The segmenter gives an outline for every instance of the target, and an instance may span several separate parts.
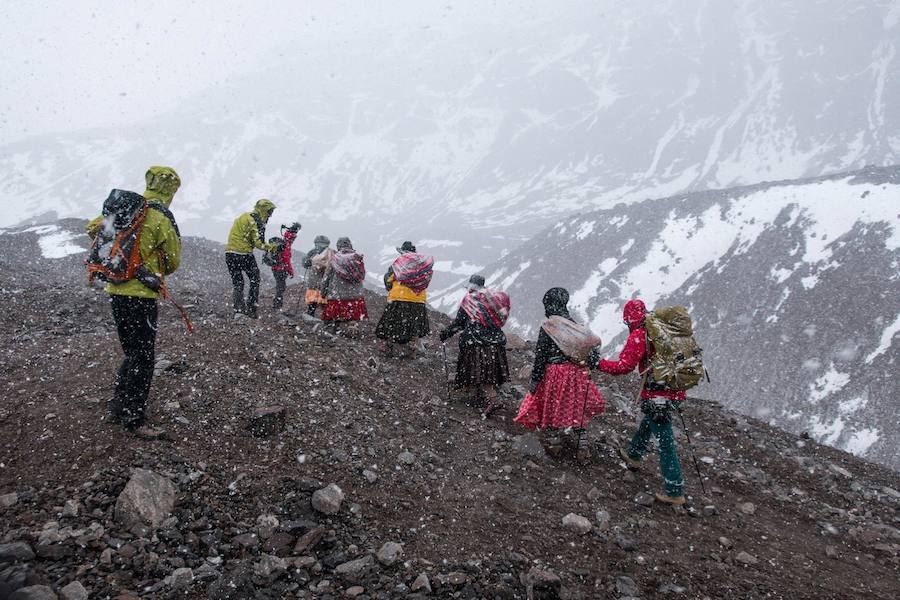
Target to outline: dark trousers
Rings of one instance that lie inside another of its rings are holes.
[[[242,254],[226,253],[226,263],[233,283],[233,306],[235,312],[242,312],[252,316],[256,316],[260,285],[260,272],[255,257],[251,254]],[[249,281],[249,289],[247,298],[245,303],[243,295],[244,287],[243,273],[246,273]]]
[[[110,300],[112,312],[124,357],[117,371],[114,397],[108,403],[107,410],[127,428],[137,428],[144,424],[145,411],[155,365],[155,341],[157,329],[157,301],[153,299],[115,295],[111,295]]]
[[[273,270],[273,275],[275,279],[275,292],[273,300],[273,309],[277,310],[283,307],[283,299],[286,286],[286,282],[288,275],[286,271]]]

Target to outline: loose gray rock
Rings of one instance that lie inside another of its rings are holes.
[[[395,542],[386,542],[378,551],[376,555],[378,561],[383,565],[390,566],[399,560],[403,550],[403,545]]]
[[[635,597],[639,596],[640,591],[638,586],[632,577],[621,575],[616,577],[615,584],[616,591],[620,596]]]
[[[233,572],[223,575],[209,586],[207,595],[210,600],[243,600],[253,597],[255,586],[252,580],[252,568],[250,564],[246,562],[241,562]]]
[[[378,474],[370,470],[363,470],[362,474],[368,483],[373,484],[377,482],[378,478]]]
[[[561,580],[558,575],[548,570],[544,570],[537,567],[532,567],[526,576],[526,597],[530,600],[559,600],[561,591]]]
[[[68,500],[64,505],[62,513],[62,517],[77,517],[79,512],[79,505],[77,501],[73,500]]]
[[[421,591],[427,594],[432,592],[432,590],[429,579],[425,572],[419,574],[410,586],[410,591],[417,592]]]
[[[13,492],[1,495],[0,496],[0,508],[5,509],[11,508],[17,504],[19,499],[17,493]]]
[[[335,569],[335,574],[339,576],[347,582],[355,583],[369,572],[376,563],[372,555],[367,555],[361,558],[340,564]]]
[[[833,463],[829,463],[828,467],[832,472],[842,476],[849,479],[853,477],[852,473],[845,469]]]
[[[50,587],[43,585],[33,585],[18,589],[9,596],[7,600],[58,600],[58,596],[53,591]]]
[[[341,489],[335,484],[329,484],[329,485],[314,492],[311,499],[312,507],[317,511],[324,514],[331,515],[336,514],[340,511],[341,505],[345,497]]]
[[[602,532],[608,530],[610,526],[611,522],[611,517],[610,513],[605,510],[597,510],[596,512],[595,519],[597,523],[596,527],[598,531]]]
[[[60,594],[63,600],[87,600],[89,596],[88,592],[80,582],[76,581],[72,581],[72,582],[60,589]]]
[[[593,528],[590,520],[583,516],[572,513],[568,513],[562,520],[563,526],[579,535],[583,535],[589,532]]]
[[[268,406],[255,409],[251,415],[249,423],[247,427],[251,434],[256,437],[264,437],[284,431],[286,424],[286,409],[282,406]]]
[[[0,544],[0,563],[23,561],[29,561],[35,559],[35,554],[30,545],[25,542],[11,542],[13,543]]]
[[[115,510],[115,520],[127,528],[137,525],[148,525],[152,527],[158,527],[171,513],[174,507],[176,496],[176,489],[170,480],[149,470],[136,469],[116,501]]]
[[[718,538],[718,543],[722,546],[727,549],[732,549],[733,545],[732,541],[728,538],[723,536]]]
[[[399,454],[397,458],[400,463],[407,465],[413,465],[416,461],[416,456],[408,451],[404,451]]]
[[[648,494],[641,492],[634,497],[633,501],[639,505],[648,507],[653,506],[655,501],[654,497]]]
[[[746,515],[754,515],[756,511],[756,506],[751,502],[745,502],[737,505],[739,511]]]
[[[756,557],[744,551],[740,551],[734,559],[743,564],[748,565],[755,565],[759,562]]]
[[[265,514],[257,517],[256,523],[257,525],[257,533],[262,540],[267,540],[277,531],[280,525],[280,521],[275,515]]]
[[[512,450],[522,455],[535,458],[543,458],[545,454],[543,447],[538,437],[533,432],[514,437],[512,445]]]
[[[193,569],[184,567],[173,570],[171,575],[167,578],[167,582],[170,587],[174,589],[182,589],[188,587],[193,583],[194,577]]]
[[[662,584],[658,589],[658,593],[663,594],[673,594],[678,595],[683,594],[688,590],[683,587],[673,583]]]

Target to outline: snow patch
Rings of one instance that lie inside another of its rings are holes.
[[[822,375],[809,385],[808,402],[812,403],[816,403],[826,397],[841,390],[851,380],[848,374],[838,372],[832,365],[827,372]]]
[[[843,445],[845,450],[857,456],[863,456],[873,444],[879,440],[881,436],[880,432],[876,429],[872,428],[866,428],[854,432],[847,442]]]
[[[892,323],[883,330],[878,346],[866,357],[865,362],[867,364],[871,364],[874,360],[876,358],[887,351],[893,345],[893,339],[900,331],[900,314],[898,314]]]

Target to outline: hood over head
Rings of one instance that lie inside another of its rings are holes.
[[[253,211],[261,217],[263,221],[267,221],[276,207],[270,200],[266,199],[259,199],[256,203]]]
[[[642,324],[646,315],[646,305],[641,299],[631,299],[625,305],[623,311],[623,320],[628,326],[630,330],[633,330]]]
[[[549,317],[556,315],[571,318],[567,308],[567,303],[569,299],[569,294],[566,289],[559,287],[554,287],[547,291],[543,297],[542,301],[545,309],[545,316]]]
[[[484,288],[485,284],[485,278],[479,274],[475,274],[470,277],[466,285],[467,289],[474,291],[480,290]]]
[[[314,239],[314,246],[318,249],[324,249],[330,245],[330,238],[324,235],[319,234]]]
[[[351,252],[355,250],[354,249],[351,241],[349,237],[340,237],[337,239],[336,246],[337,250],[342,251],[346,250]]]
[[[175,194],[180,187],[181,181],[175,170],[170,167],[162,166],[151,166],[145,174],[146,186],[146,190],[143,196],[148,200],[156,200],[169,207]]]
[[[415,253],[416,249],[415,245],[410,241],[404,241],[402,245],[396,249],[401,254],[410,252]]]

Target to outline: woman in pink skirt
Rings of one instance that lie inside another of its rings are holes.
[[[587,329],[575,323],[567,309],[569,294],[564,288],[552,288],[544,295],[543,302],[547,319],[541,327],[537,343],[529,393],[522,402],[515,422],[529,429],[543,430],[545,450],[552,456],[558,456],[565,446],[573,447],[581,437],[591,417],[604,412],[605,404],[603,397],[590,379],[586,362],[591,348],[601,341]]]

